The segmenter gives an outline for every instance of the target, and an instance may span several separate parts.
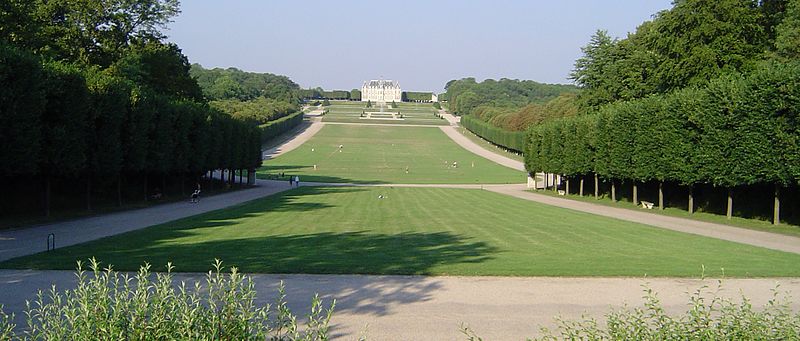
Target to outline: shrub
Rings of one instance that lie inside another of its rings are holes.
[[[792,312],[787,295],[781,293],[776,287],[773,291],[773,298],[761,309],[755,309],[746,297],[742,296],[741,302],[735,302],[718,296],[723,283],[719,281],[716,290],[709,295],[708,285],[701,287],[690,296],[689,308],[686,313],[676,316],[668,315],[653,289],[645,288],[645,302],[643,307],[631,308],[627,307],[607,313],[605,328],[594,319],[588,318],[581,321],[565,320],[557,317],[558,328],[555,334],[550,330],[542,329],[543,337],[534,340],[672,340],[795,340],[800,334],[800,314]],[[470,341],[482,340],[470,329],[462,324],[461,330]]]
[[[168,263],[166,273],[151,274],[149,265],[143,265],[135,276],[115,272],[109,267],[104,269],[92,258],[87,274],[79,261],[77,273],[78,280],[77,287],[62,294],[54,287],[46,294],[40,291],[37,299],[26,308],[27,328],[15,336],[14,327],[7,315],[0,311],[0,339],[35,340],[180,340],[242,340],[257,339],[288,340],[324,340],[328,338],[328,324],[333,312],[335,301],[325,309],[319,297],[314,297],[305,330],[299,330],[296,318],[286,306],[283,282],[279,289],[279,295],[275,305],[257,306],[255,302],[256,293],[252,279],[232,268],[229,274],[223,273],[222,262],[217,260],[213,270],[209,271],[204,284],[197,282],[189,286],[182,282],[177,286],[170,271],[174,268]]]

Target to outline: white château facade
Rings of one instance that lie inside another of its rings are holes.
[[[391,80],[372,80],[364,82],[361,91],[361,101],[382,102],[386,103],[394,101],[397,102],[402,102],[402,92],[398,83]]]

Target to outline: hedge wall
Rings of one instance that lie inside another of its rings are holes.
[[[525,132],[519,131],[508,131],[485,122],[470,115],[466,115],[461,118],[461,125],[482,138],[493,143],[514,151],[521,152],[525,151]]]
[[[300,124],[303,120],[303,112],[300,111],[259,126],[261,133],[262,143],[276,137]]]

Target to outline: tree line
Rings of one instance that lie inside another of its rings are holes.
[[[618,182],[631,183],[633,203],[638,204],[638,183],[658,182],[658,206],[664,208],[664,183],[685,187],[687,196],[687,211],[695,211],[694,187],[705,185],[727,189],[726,216],[733,214],[733,194],[737,187],[767,185],[773,189],[773,221],[780,222],[780,196],[782,191],[795,190],[800,178],[800,63],[763,62],[757,70],[746,75],[726,75],[711,81],[707,86],[686,88],[667,94],[620,102],[604,106],[595,114],[555,120],[532,128],[529,133],[525,160],[528,171],[552,173],[581,180],[579,192],[583,193],[583,179],[588,176],[598,176],[610,182],[612,200],[616,200]]]
[[[665,207],[665,189],[684,192],[687,211],[692,212],[697,208],[696,192],[725,191],[725,214],[730,218],[734,212],[734,196],[737,191],[748,193],[741,197],[747,206],[767,206],[750,201],[768,190],[773,223],[781,222],[781,197],[797,198],[797,186],[800,181],[800,131],[798,110],[800,104],[799,63],[800,1],[765,1],[727,0],[712,2],[684,0],[675,2],[672,9],[660,13],[623,40],[613,40],[603,31],[598,31],[583,50],[584,56],[576,61],[572,77],[582,88],[578,98],[579,112],[577,116],[558,119],[533,126],[529,132],[525,164],[530,172],[544,172],[562,175],[569,179],[580,179],[579,194],[587,176],[592,178],[596,196],[601,179],[609,185],[611,198],[616,201],[619,186],[626,183],[634,203],[640,201],[639,184],[656,183],[658,207]]]
[[[215,169],[228,169],[228,181],[233,181],[232,170],[254,169],[260,165],[260,132],[255,125],[234,118],[210,107],[205,101],[198,83],[189,75],[189,62],[176,45],[165,43],[157,28],[178,13],[177,1],[86,1],[79,4],[65,1],[33,2],[12,0],[6,3],[0,18],[0,89],[0,183],[6,188],[2,208],[8,214],[19,208],[42,207],[45,215],[50,215],[52,198],[59,197],[65,202],[84,201],[86,209],[92,209],[92,194],[114,191],[118,204],[132,195],[145,199],[166,190],[166,180],[194,184],[198,176]],[[84,189],[81,195],[75,194],[77,182]],[[133,182],[141,186],[137,192],[131,189]],[[161,183],[153,185],[153,179],[160,179]]]

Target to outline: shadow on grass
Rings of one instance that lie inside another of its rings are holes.
[[[333,193],[364,191],[366,189],[353,187],[303,187],[230,208],[207,213],[115,236],[0,263],[2,268],[74,269],[76,260],[94,257],[121,270],[133,271],[146,262],[159,267],[168,262],[174,263],[178,272],[206,272],[216,257],[223,260],[229,265],[239,267],[243,272],[262,273],[358,274],[379,274],[420,275],[447,272],[441,268],[449,264],[478,263],[487,260],[496,249],[483,242],[478,242],[450,232],[420,232],[384,233],[379,227],[359,226],[350,230],[338,231],[336,226],[326,231],[293,233],[284,226],[273,226],[271,219],[259,218],[266,212],[305,212],[336,207],[330,203],[309,202],[309,197]],[[276,227],[288,232],[274,232]]]

